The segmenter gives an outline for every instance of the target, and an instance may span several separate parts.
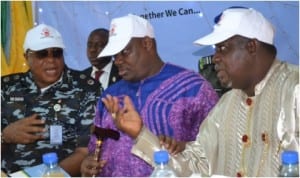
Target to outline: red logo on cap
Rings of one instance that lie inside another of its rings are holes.
[[[49,37],[50,36],[50,32],[48,28],[44,28],[42,31],[41,35],[45,37]]]
[[[112,24],[111,27],[109,35],[112,36],[116,35],[115,32],[116,25],[114,24]]]

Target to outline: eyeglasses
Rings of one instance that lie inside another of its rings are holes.
[[[43,59],[49,56],[51,56],[51,52],[52,53],[52,57],[55,58],[61,58],[63,55],[63,49],[59,48],[49,48],[51,49],[47,49],[36,51],[34,51],[28,50],[28,53],[33,54],[36,58],[41,59]]]

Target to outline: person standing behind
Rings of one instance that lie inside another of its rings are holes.
[[[163,62],[158,54],[152,26],[148,21],[138,16],[129,14],[129,15],[113,19],[111,23],[109,41],[107,45],[100,54],[99,57],[114,55],[115,61],[122,79],[118,82],[105,90],[102,97],[114,98],[120,101],[118,104],[123,105],[123,100],[124,96],[129,96],[133,101],[135,106],[141,115],[146,126],[156,135],[163,135],[162,142],[173,138],[181,142],[173,149],[175,153],[179,151],[184,147],[185,142],[194,140],[200,124],[219,99],[217,94],[209,83],[197,73],[172,64]],[[94,161],[93,154],[95,147],[96,137],[92,134],[89,144],[90,155],[84,160],[81,166],[81,170],[82,176],[90,176],[94,175],[107,177],[112,176],[126,177],[131,176],[137,177],[144,176],[150,176],[153,169],[148,163],[133,155],[130,151],[135,141],[128,135],[120,131],[120,139],[117,141],[110,139],[106,139],[102,145],[101,154],[99,158],[100,162]],[[111,110],[107,110],[102,102],[99,102],[94,123],[95,126],[104,128],[117,129],[113,122],[113,118],[117,113],[110,115]],[[106,162],[103,169],[100,167]]]
[[[299,124],[300,108],[299,103],[300,99],[299,80],[299,67],[282,61],[276,58],[277,49],[274,45],[274,30],[272,24],[259,12],[251,8],[228,8],[216,18],[214,31],[194,42],[200,45],[215,45],[216,49],[213,59],[218,77],[223,86],[227,86],[233,89],[224,94],[216,105],[211,111],[200,127],[196,141],[187,143],[184,151],[172,158],[172,163],[178,175],[187,177],[194,173],[199,173],[203,176],[220,175],[234,177],[277,177],[279,173],[281,151],[286,150],[296,150],[299,154]],[[116,101],[109,99],[103,99],[111,113],[118,113],[115,118],[115,122],[121,130],[129,135],[136,141],[132,149],[132,153],[153,165],[152,156],[153,152],[160,147],[159,140],[147,128],[147,123],[127,96],[124,102],[124,108],[116,108]]]
[[[99,28],[92,31],[89,35],[87,43],[87,51],[86,49],[87,56],[92,66],[83,70],[83,73],[94,78],[96,80],[100,82],[102,87],[104,90],[110,85],[120,80],[121,78],[118,73],[118,70],[111,56],[108,56],[99,58],[97,57],[99,53],[103,50],[106,45],[108,41],[109,32],[108,30],[103,28]]]
[[[82,77],[81,72],[70,69],[64,63],[63,49],[65,48],[61,35],[57,30],[50,26],[44,24],[40,24],[27,32],[24,43],[24,54],[30,69],[24,73],[13,74],[1,77],[1,168],[6,170],[8,174],[29,167],[37,165],[42,163],[42,154],[50,152],[57,152],[60,161],[59,165],[64,169],[72,176],[79,176],[79,167],[82,160],[88,152],[87,145],[82,144],[81,139],[89,134],[91,124],[94,118],[97,99],[100,95],[99,84],[94,80],[88,76]]]

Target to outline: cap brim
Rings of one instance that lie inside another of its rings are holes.
[[[65,46],[61,45],[57,45],[53,44],[54,45],[41,45],[38,47],[34,48],[30,48],[31,50],[36,51],[37,51],[49,48],[60,48],[65,49]]]
[[[113,36],[111,38],[110,36],[108,43],[102,51],[98,56],[98,58],[102,57],[111,56],[115,55],[124,49],[129,42],[131,38],[130,37],[126,39],[119,39]]]
[[[65,49],[65,46],[61,43],[62,44],[58,44],[57,42],[50,42],[46,43],[43,43],[37,44],[33,46],[26,46],[28,47],[24,48],[24,52],[25,52],[29,49],[35,51],[37,51],[49,48],[60,48]]]
[[[213,32],[195,41],[194,40],[194,44],[201,45],[214,45],[224,41],[228,39],[233,36],[235,35],[231,32],[221,31],[223,32],[213,31]]]

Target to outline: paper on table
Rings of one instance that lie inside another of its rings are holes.
[[[12,177],[41,177],[43,175],[45,168],[46,167],[42,164],[36,166],[25,168],[24,170],[18,171],[9,175]],[[70,177],[70,175],[66,172],[63,170],[65,177]]]

